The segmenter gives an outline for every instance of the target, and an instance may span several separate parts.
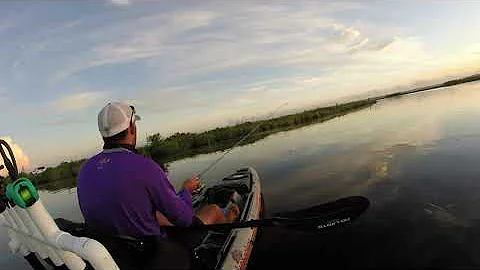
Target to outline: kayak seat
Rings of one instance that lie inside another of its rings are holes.
[[[75,236],[82,237],[87,237],[96,240],[102,244],[110,253],[121,270],[142,270],[171,269],[187,269],[191,268],[193,257],[190,248],[174,240],[168,241],[152,236],[138,238],[136,237],[114,235],[110,236],[94,232],[87,229],[84,223],[77,223],[58,217],[55,221],[61,230],[69,233]],[[94,269],[87,261],[87,266],[86,270],[92,270]]]
[[[227,186],[218,186],[208,189],[206,193],[206,204],[214,204],[218,205],[222,209],[227,207],[230,202],[235,203],[239,208],[242,212],[245,204],[245,200],[241,194],[245,194],[245,190],[248,189],[246,185],[242,184],[243,185]]]

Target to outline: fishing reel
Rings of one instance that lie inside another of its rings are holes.
[[[0,154],[2,157],[4,164],[0,165],[0,171],[5,168],[7,169],[9,178],[11,183],[7,185],[6,180],[8,178],[0,176],[0,213],[4,211],[9,205],[17,205],[22,208],[28,207],[34,204],[39,198],[37,191],[29,179],[23,178],[18,179],[19,175],[17,166],[13,151],[6,141],[0,139]]]
[[[203,193],[207,187],[206,185],[201,183],[199,186],[199,187],[192,191],[192,196],[199,195]]]

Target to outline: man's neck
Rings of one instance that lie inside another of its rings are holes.
[[[134,145],[122,142],[114,142],[112,143],[105,143],[103,147],[103,149],[107,149],[122,148],[129,150],[133,152],[136,152]]]

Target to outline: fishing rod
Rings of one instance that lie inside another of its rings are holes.
[[[16,180],[18,177],[18,170],[16,161],[14,156],[13,151],[6,141],[1,139],[0,140],[0,153],[4,162],[9,175],[12,180]],[[4,147],[7,149],[7,153],[4,152],[6,151],[2,148]],[[7,155],[8,152],[9,158]]]
[[[223,154],[213,162],[205,169],[198,174],[197,174],[196,178],[201,179],[204,174],[210,170],[217,164],[228,154],[236,147],[238,146],[246,139],[252,134],[262,125],[264,121],[259,121],[259,123],[251,130],[238,141]],[[272,112],[267,116],[267,119],[274,115],[278,110],[288,104],[288,102],[285,102],[278,107]]]
[[[0,154],[3,160],[4,164],[0,165],[0,170],[6,168],[8,172],[8,176],[12,182],[18,179],[19,175],[17,165],[13,151],[5,140],[0,139]],[[0,176],[0,189],[1,187],[0,196],[1,194],[0,203],[0,214],[2,214],[9,209],[14,207],[14,203],[8,200],[6,195],[4,182],[7,178]],[[40,261],[40,259],[34,254],[36,253],[29,250],[25,250],[23,257],[34,270],[47,270],[44,266]],[[63,269],[57,267],[54,269]],[[4,147],[6,150],[5,152]]]

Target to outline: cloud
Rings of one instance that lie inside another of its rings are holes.
[[[13,141],[10,137],[0,137],[0,139],[2,139],[6,141],[12,149],[17,165],[19,172],[25,171],[30,169],[30,161],[29,157],[25,154],[21,147],[15,143]],[[2,176],[6,176],[8,174],[6,170],[6,169],[0,171],[0,175]]]
[[[338,32],[338,37],[337,35],[336,39],[343,42],[352,43],[360,43],[363,42],[359,40],[364,39],[361,34],[360,31],[352,27],[347,27],[343,25],[336,23],[335,23],[331,25],[332,29]]]
[[[110,0],[110,2],[116,5],[118,5],[122,6],[131,4],[131,1],[129,0]]]
[[[217,16],[215,12],[211,11],[195,10],[186,10],[184,11],[177,11],[170,13],[163,13],[144,16],[139,18],[131,19],[101,28],[88,34],[87,37],[96,43],[91,49],[80,55],[69,60],[69,67],[55,74],[53,78],[53,82],[59,82],[75,74],[90,68],[109,66],[148,59],[157,59],[161,57],[168,57],[171,52],[181,50],[187,46],[177,40],[177,36],[197,28],[207,26]],[[118,36],[122,37],[117,39]]]
[[[80,119],[65,117],[62,117],[54,119],[45,121],[42,124],[49,126],[62,126],[74,124],[83,123],[84,123],[88,121],[84,119]]]
[[[6,87],[4,87],[0,86],[0,106],[3,106],[7,104],[9,100],[8,92]],[[5,107],[2,108],[6,109]]]
[[[10,29],[14,27],[14,24],[10,22],[0,22],[0,35]]]
[[[68,96],[63,97],[53,101],[53,105],[57,110],[66,112],[71,111],[76,111],[84,109],[89,108],[101,102],[103,103],[108,96],[108,92],[78,92],[80,93],[75,93]]]
[[[9,99],[7,97],[0,95],[0,106],[2,106],[4,108],[3,106],[8,104]]]
[[[344,26],[326,15],[328,7],[314,10],[307,6],[303,6],[293,12],[294,7],[282,5],[238,5],[232,4],[214,6],[163,13],[132,19],[99,29],[89,36],[102,40],[84,54],[77,55],[70,62],[70,67],[56,74],[54,81],[58,82],[89,68],[119,64],[148,59],[150,65],[160,67],[164,73],[179,77],[231,68],[264,65],[286,65],[295,64],[300,65],[306,62],[322,61],[339,52],[339,46],[346,46],[328,38],[328,32],[337,31],[337,38],[344,39],[351,46],[359,36],[363,37],[358,29]],[[107,39],[111,36],[121,36],[121,39]],[[370,37],[374,42],[376,37]]]
[[[304,9],[294,12],[285,7],[268,7],[270,14],[266,17],[264,8],[248,6],[225,10],[217,9],[207,12],[200,10],[176,12],[139,18],[106,31],[102,29],[103,33],[115,33],[120,27],[125,35],[121,40],[113,40],[93,46],[91,51],[77,62],[78,66],[66,73],[64,78],[88,68],[121,64],[140,60],[147,64],[150,70],[158,69],[158,82],[173,81],[173,87],[151,86],[148,94],[136,93],[134,99],[139,106],[150,113],[160,115],[166,119],[182,115],[185,120],[179,120],[170,130],[179,130],[204,128],[207,123],[212,126],[241,118],[264,115],[286,100],[298,107],[324,104],[349,95],[353,92],[392,87],[392,82],[410,80],[430,67],[418,63],[429,63],[433,58],[427,52],[421,39],[414,37],[397,36],[382,26],[371,26],[369,31],[358,27],[354,27],[314,10]],[[228,78],[228,71],[237,77],[250,68],[264,72],[274,68],[283,68],[288,72],[286,76],[274,74],[261,77],[252,77],[242,80]],[[219,80],[213,83],[205,83],[204,75]],[[200,79],[192,83],[184,80],[196,76]],[[189,15],[197,19],[183,22]]]
[[[395,37],[390,37],[382,38],[381,36],[377,37],[368,37],[358,29],[356,28],[337,23],[331,25],[333,30],[338,34],[333,38],[341,43],[345,44],[345,45],[350,53],[365,51],[379,51],[384,49],[390,45],[395,41]]]
[[[276,76],[271,69],[282,68],[292,80],[298,77],[315,78],[319,83],[296,83],[295,91],[306,90],[313,92],[313,87],[337,88],[336,95],[341,96],[355,85],[359,92],[381,87],[391,87],[396,78],[410,80],[421,72],[439,67],[432,65],[438,57],[427,50],[423,41],[413,36],[402,36],[398,30],[385,25],[371,24],[367,22],[353,23],[336,18],[334,12],[361,8],[361,5],[327,5],[323,2],[321,10],[315,3],[265,5],[258,3],[239,4],[230,2],[225,4],[191,6],[184,9],[145,15],[124,20],[92,30],[86,37],[94,45],[78,54],[73,54],[65,68],[54,76],[54,82],[58,83],[91,68],[108,68],[134,62],[145,66],[155,84],[165,86],[190,84],[184,80],[203,81],[202,76],[222,78],[225,72],[229,76],[236,76],[249,69],[273,73],[262,78],[248,78],[259,86],[248,91],[265,90],[264,82]],[[245,82],[234,81],[236,90],[245,89]],[[323,95],[334,97],[334,93],[323,91]],[[360,85],[365,85],[366,89],[360,89]],[[187,91],[186,96],[195,93]],[[227,84],[228,89],[234,88]]]

